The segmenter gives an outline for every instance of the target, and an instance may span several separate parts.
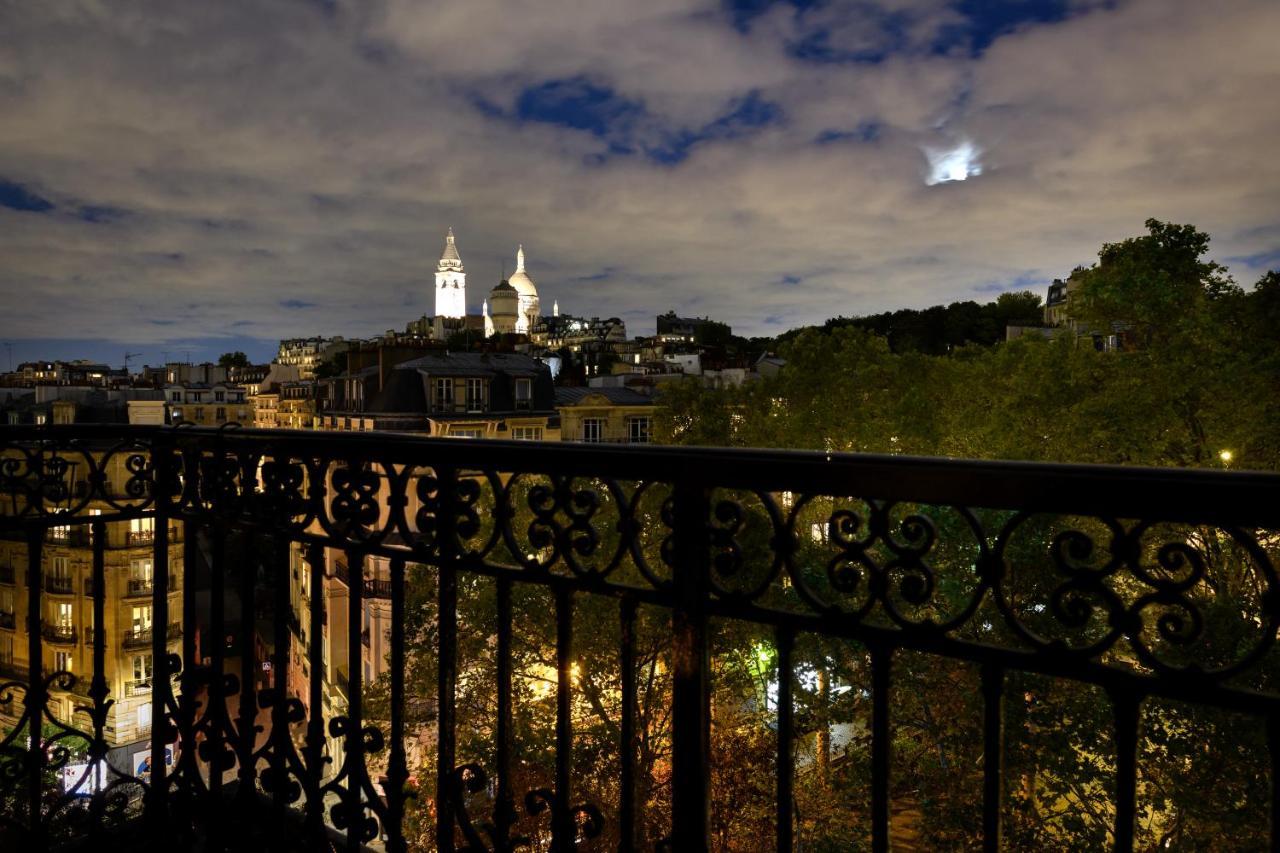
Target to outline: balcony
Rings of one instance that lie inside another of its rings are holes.
[[[15,582],[15,570],[13,566],[0,566],[0,585],[13,585]]]
[[[385,834],[387,849],[405,849],[405,832],[430,827],[412,843],[434,849],[512,849],[519,835],[534,849],[887,849],[931,820],[945,823],[963,849],[1021,846],[1030,788],[1042,807],[1071,806],[1049,848],[1151,848],[1152,821],[1175,807],[1155,782],[1195,779],[1193,820],[1238,819],[1237,836],[1266,847],[1278,766],[1280,601],[1280,475],[960,461],[894,457],[436,440],[385,434],[86,427],[0,430],[0,441],[77,453],[90,441],[152,448],[157,525],[178,521],[210,532],[210,597],[184,566],[180,597],[154,605],[157,626],[192,609],[214,639],[175,679],[170,658],[157,659],[150,700],[176,731],[178,762],[152,768],[153,789],[200,800],[195,810],[152,796],[138,821],[161,832],[176,828],[216,848],[247,837],[358,848]],[[264,673],[288,668],[298,627],[319,639],[325,597],[310,598],[297,619],[240,620],[236,613],[281,613],[296,596],[290,548],[318,572],[329,563],[348,588],[328,617],[331,664],[320,641],[307,647],[303,710],[274,701]],[[391,612],[385,694],[365,681],[363,616],[370,597]],[[1161,770],[1169,741],[1205,731],[1188,761],[1201,761],[1215,735],[1230,742],[1209,768]],[[412,763],[405,743],[432,738],[440,774],[408,795],[406,780],[435,771]],[[238,789],[210,793],[208,757],[227,752]],[[745,836],[724,785],[747,785],[757,820]],[[1087,749],[1035,764],[1070,725],[1083,730]],[[834,807],[858,832],[832,839],[812,814]],[[938,742],[930,733],[942,715],[964,721],[964,736]],[[300,799],[272,789],[269,766],[289,767]],[[947,789],[920,787],[924,765],[951,773]],[[152,650],[152,633],[124,634],[126,649]],[[264,726],[258,745],[234,736],[240,723]],[[1082,781],[1084,793],[1057,792],[1055,775]],[[1101,846],[1076,837],[1086,823],[1101,828]],[[40,778],[14,796],[44,799]],[[429,695],[407,676],[432,671]],[[0,517],[13,530],[45,521]],[[157,755],[168,727],[150,732]],[[258,718],[237,716],[257,698]],[[600,763],[580,761],[587,742]],[[327,714],[325,696],[346,697]],[[42,838],[64,830],[41,822]],[[424,624],[419,606],[440,615]]]
[[[127,581],[124,597],[128,598],[147,597],[151,596],[154,591],[154,583],[152,578],[149,577],[145,578],[129,578]]]
[[[43,578],[43,582],[44,590],[48,593],[62,595],[70,595],[74,593],[74,580],[71,576],[53,575],[46,574]]]
[[[153,642],[153,629],[134,629],[130,628],[124,633],[122,639],[122,647],[127,650],[150,649]],[[166,640],[173,640],[181,638],[183,633],[181,623],[170,623],[166,632]]]
[[[0,629],[7,629],[11,630],[15,629],[16,623],[15,613],[11,612],[0,612]]]
[[[77,641],[77,632],[73,625],[59,624],[46,624],[41,625],[41,636],[50,643],[62,645],[74,645]]]
[[[154,544],[155,538],[155,533],[154,529],[142,529],[138,530],[130,530],[125,532],[125,541],[126,547],[131,547]]]

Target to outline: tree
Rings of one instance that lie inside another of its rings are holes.
[[[1237,290],[1226,270],[1216,263],[1201,260],[1210,243],[1209,235],[1190,225],[1177,225],[1149,218],[1145,224],[1149,233],[1145,236],[1103,245],[1096,265],[1080,273],[1081,284],[1071,307],[1072,314],[1097,329],[1108,330],[1118,327],[1128,329],[1143,344],[1169,343],[1191,330],[1206,301],[1224,298]]]
[[[250,366],[250,362],[246,354],[242,351],[226,352],[220,356],[218,362],[218,366],[225,367],[246,368]]]

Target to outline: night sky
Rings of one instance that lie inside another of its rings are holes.
[[[280,337],[316,334],[374,335],[432,311],[432,275],[450,224],[466,267],[472,312],[523,244],[544,305],[576,314],[623,317],[631,334],[652,332],[654,315],[669,309],[726,320],[741,334],[771,334],[826,318],[1037,289],[1094,259],[1101,243],[1139,234],[1146,217],[1192,223],[1214,235],[1213,253],[1246,287],[1280,261],[1280,6],[1276,0],[884,0],[880,2],[716,2],[712,0],[207,0],[139,2],[0,2],[0,340],[13,342],[13,359],[95,357],[119,364],[126,348],[144,360],[213,358],[231,348],[266,361]]]

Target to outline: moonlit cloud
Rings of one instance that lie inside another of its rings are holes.
[[[431,275],[448,225],[457,233],[474,311],[522,242],[544,298],[568,313],[622,317],[640,334],[667,308],[719,317],[744,333],[769,334],[829,317],[971,298],[988,299],[1001,288],[1037,287],[1092,259],[1102,243],[1137,233],[1148,216],[1194,224],[1214,234],[1213,253],[1249,285],[1280,248],[1280,163],[1271,150],[1280,128],[1273,92],[1280,88],[1280,5],[1273,0],[961,3],[944,0],[740,4],[705,0],[434,0],[222,0],[113,3],[69,1],[0,5],[0,324],[0,335],[31,359],[44,353],[24,339],[101,340],[103,358],[124,349],[251,348],[261,357],[283,335],[379,333],[431,311]],[[945,151],[941,176],[982,178],[925,185],[929,151]]]
[[[979,158],[980,151],[972,141],[965,139],[948,148],[936,148],[925,146],[924,151],[929,162],[929,170],[924,182],[929,186],[952,181],[962,181],[982,174],[982,167]]]

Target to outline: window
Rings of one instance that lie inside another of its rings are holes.
[[[68,524],[67,526],[58,526],[50,528],[48,536],[51,541],[60,542],[67,542],[70,538],[71,528]]]
[[[74,612],[72,603],[59,603],[55,605],[54,614],[55,625],[60,629],[65,630],[74,630],[73,619]]]
[[[466,409],[469,411],[483,411],[485,407],[484,400],[484,385],[483,380],[476,378],[468,378],[466,381]]]
[[[438,411],[451,410],[453,407],[453,379],[437,379],[435,385],[435,409]]]
[[[173,421],[181,421],[183,418],[183,410],[180,408],[173,408],[171,413]]]
[[[483,429],[479,428],[463,428],[455,427],[450,430],[448,434],[450,437],[473,438],[482,438],[484,433]]]
[[[51,575],[55,578],[62,580],[70,580],[70,567],[69,558],[64,556],[51,557],[50,565]]]
[[[226,409],[221,407],[217,407],[215,411],[215,419],[220,422],[226,421]]]
[[[149,604],[142,606],[136,606],[132,608],[132,632],[136,637],[150,630],[152,626],[152,608]]]
[[[517,378],[515,384],[515,407],[518,409],[527,409],[531,408],[531,380],[527,378]]]
[[[137,708],[137,722],[139,733],[145,733],[150,731],[152,719],[152,708],[150,702],[146,702]]]
[[[193,413],[193,419],[198,422],[202,421],[204,418],[204,409],[201,407],[195,407]]]
[[[72,653],[65,651],[57,651],[55,654],[55,671],[64,672],[72,672]]]
[[[542,439],[542,427],[524,426],[526,427],[513,427],[511,431],[511,437],[516,440],[533,440],[537,441]]]
[[[0,664],[12,665],[13,660],[13,636],[5,634],[0,636]]]
[[[130,569],[128,581],[128,591],[129,595],[146,594],[152,592],[154,577],[152,559],[148,558],[133,559],[130,563]]]
[[[177,403],[182,402],[182,396],[180,391],[173,391],[171,394],[171,401]]]
[[[152,655],[150,654],[133,655],[133,680],[140,682],[151,680],[153,672]]]
[[[12,589],[0,589],[0,613],[12,615],[14,612],[14,593]]]
[[[595,418],[587,418],[583,420],[582,441],[596,443],[603,441],[603,419]]]
[[[224,402],[225,398],[225,392],[220,390],[214,392],[214,402]]]
[[[135,545],[149,543],[154,540],[154,519],[150,517],[130,519],[130,528],[126,535],[126,544]]]
[[[650,417],[634,417],[629,419],[628,424],[628,435],[630,443],[649,443],[650,427]]]
[[[34,417],[34,421],[36,425],[43,425],[46,423],[47,415],[44,413],[36,413]]]

